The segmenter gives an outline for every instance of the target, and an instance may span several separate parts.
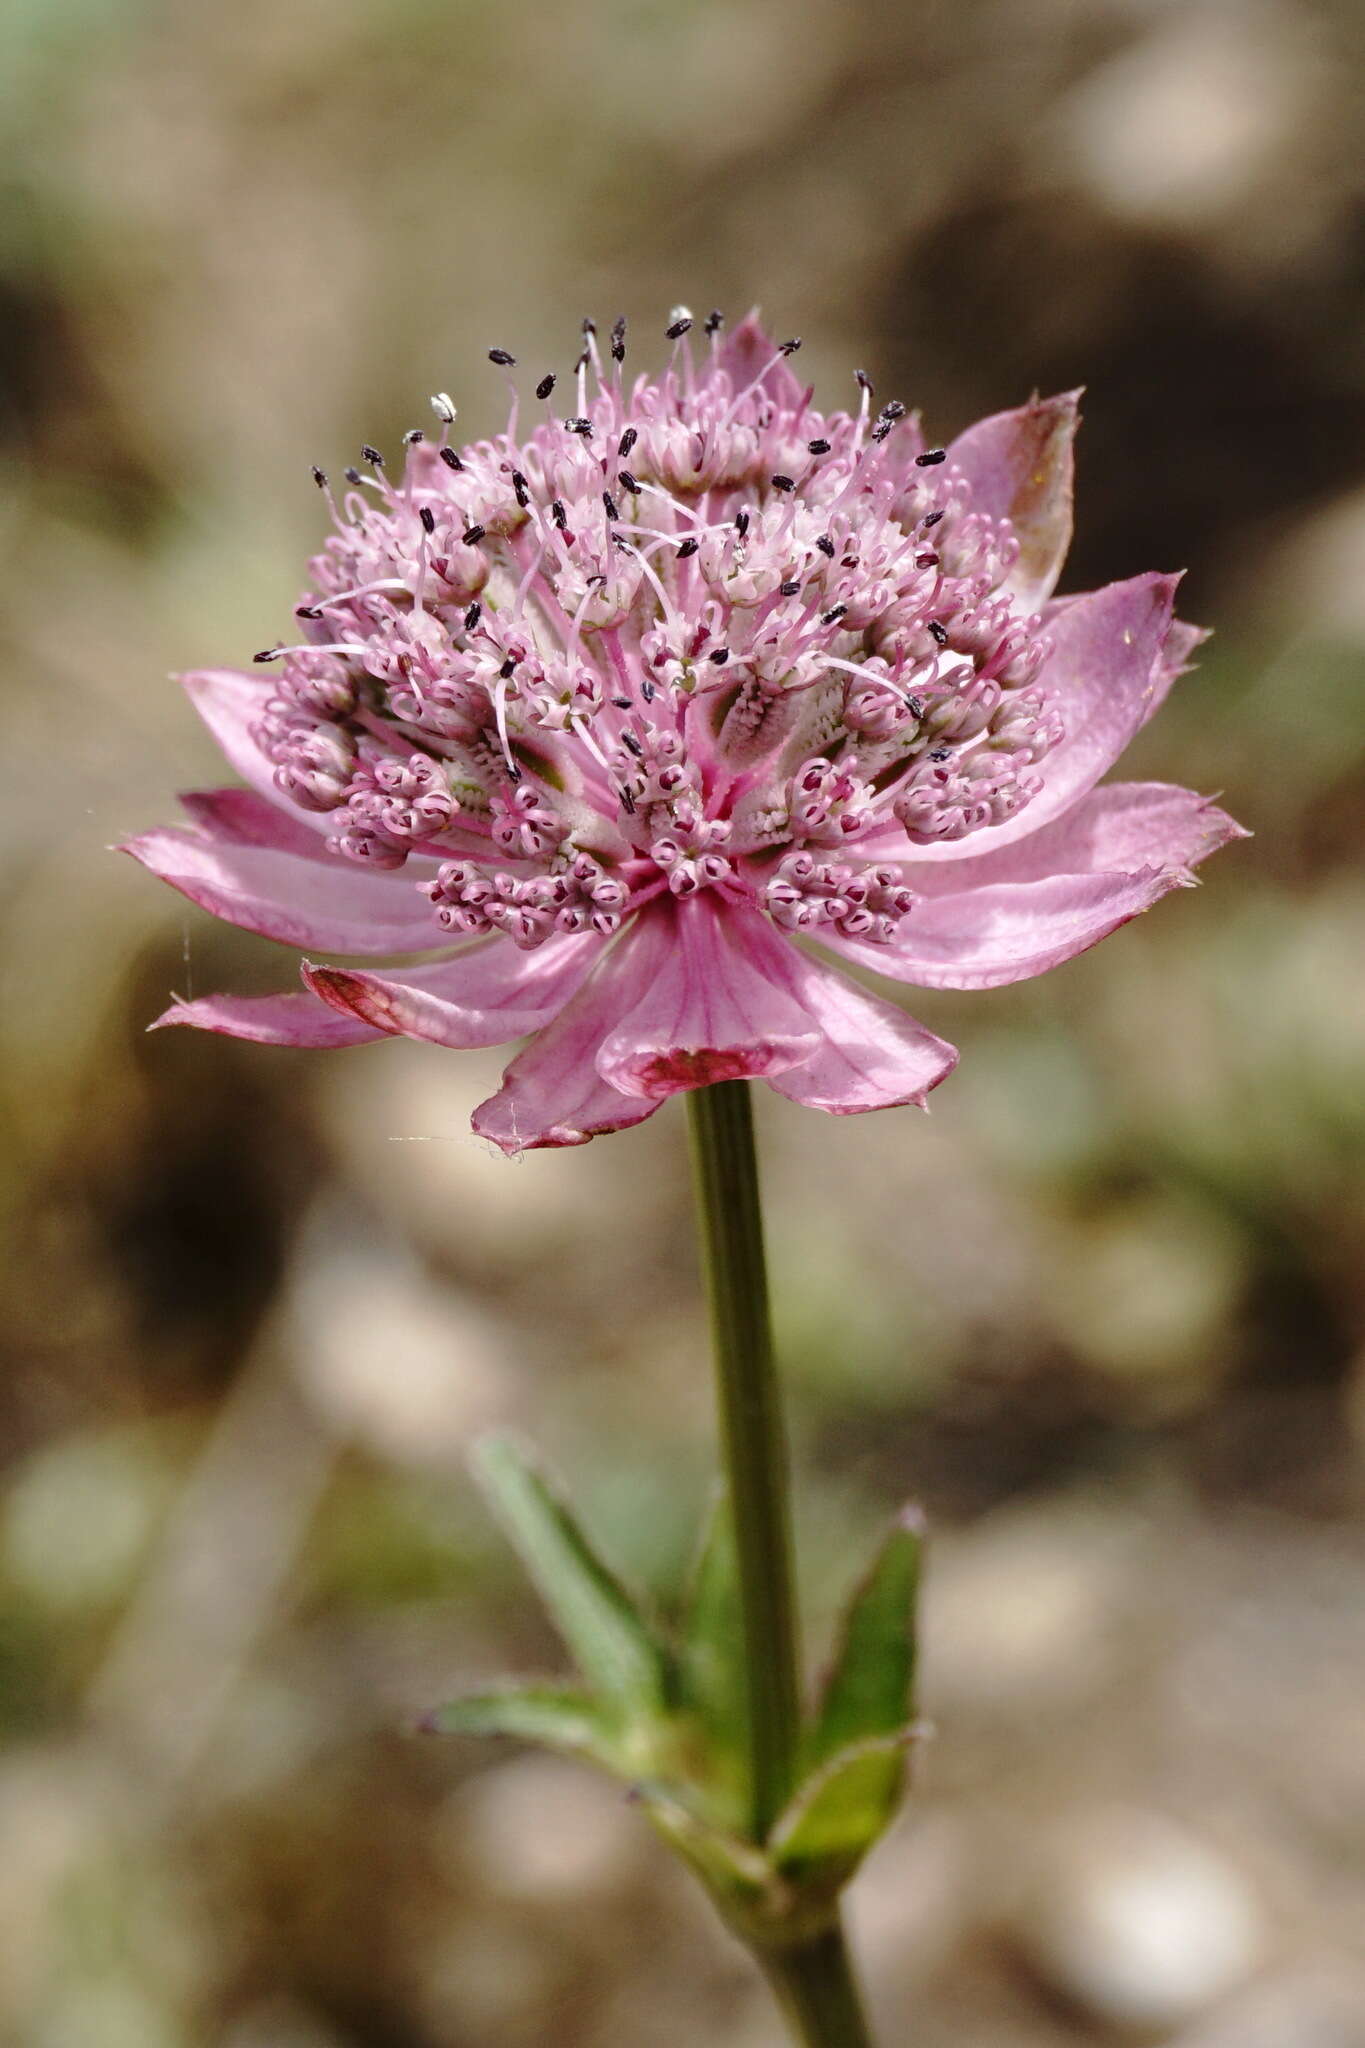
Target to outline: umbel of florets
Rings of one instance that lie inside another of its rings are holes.
[[[829,926],[873,944],[888,941],[914,901],[911,889],[859,847],[897,827],[915,847],[958,840],[1019,813],[1041,787],[1037,767],[1065,735],[1063,713],[1034,686],[1049,651],[1041,620],[999,593],[1021,550],[1010,521],[973,508],[969,486],[896,401],[877,407],[865,375],[852,412],[820,413],[789,367],[799,344],[767,345],[752,327],[724,346],[714,319],[697,355],[679,311],[671,363],[660,380],[626,379],[624,328],[614,330],[607,361],[588,328],[570,414],[557,413],[547,377],[538,418],[493,440],[456,449],[451,401],[436,399],[437,433],[408,435],[401,477],[370,447],[333,506],[338,529],[313,562],[296,644],[262,652],[279,673],[252,731],[285,798],[327,816],[327,845],[346,860],[389,870],[459,839],[461,852],[419,883],[439,931],[465,937],[498,930],[527,948],[560,933],[612,933],[653,895],[710,889],[760,907],[789,932]]]
[[[128,850],[212,912],[288,944],[356,956],[436,954],[415,968],[303,967],[304,993],[176,1002],[162,1019],[273,1043],[342,1046],[397,1033],[463,1047],[530,1037],[474,1124],[506,1150],[571,1143],[642,1120],[669,1094],[727,1077],[758,1077],[795,1100],[839,1114],[920,1101],[954,1066],[954,1048],[844,976],[829,956],[918,985],[979,989],[1045,972],[1146,909],[1240,828],[1199,796],[1160,784],[1095,785],[1163,698],[1200,636],[1171,619],[1176,577],[1149,574],[1064,600],[1052,596],[1070,535],[1074,393],[989,417],[940,449],[859,371],[848,409],[822,412],[794,369],[799,342],[773,343],[752,316],[730,333],[676,309],[662,375],[630,377],[623,320],[603,347],[590,321],[568,392],[546,374],[523,401],[508,351],[489,352],[514,389],[505,433],[457,446],[455,404],[443,393],[392,467],[370,446],[339,488],[314,471],[335,521],[296,609],[296,630],[246,669],[187,677],[194,699],[248,787],[187,796],[192,828],[143,834]]]

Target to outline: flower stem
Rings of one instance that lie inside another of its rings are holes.
[[[734,1522],[746,1657],[751,1833],[761,1843],[793,1787],[800,1728],[797,1630],[785,1436],[773,1355],[757,1166],[748,1083],[724,1080],[688,1094],[696,1201],[718,1384],[723,1454]]]
[[[871,2040],[841,1925],[836,1925],[806,1942],[762,1959],[766,1973],[792,2029],[794,2038],[805,2048],[871,2048]]]
[[[748,1083],[724,1080],[691,1092],[687,1096],[698,1220],[718,1385],[723,1455],[736,1541],[746,1680],[751,1835],[762,1843],[794,1787],[801,1728],[798,1631],[788,1484],[788,1458],[772,1342],[756,1154]],[[803,1942],[764,1953],[760,1959],[803,2048],[872,2048],[841,1930],[838,1923]]]

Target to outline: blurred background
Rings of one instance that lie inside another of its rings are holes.
[[[463,1476],[470,1437],[495,1420],[535,1434],[628,1574],[668,1598],[688,1557],[714,1454],[679,1112],[587,1149],[504,1162],[466,1128],[502,1061],[404,1044],[310,1056],[143,1029],[171,992],[285,985],[291,957],[208,919],[104,848],[222,773],[168,672],[244,659],[278,635],[322,527],[308,468],[388,445],[447,387],[473,434],[503,418],[490,344],[565,369],[584,313],[654,331],[675,303],[765,310],[836,405],[861,364],[947,438],[978,414],[1084,381],[1079,533],[1067,586],[1187,564],[1186,611],[1218,634],[1128,765],[1214,791],[1258,836],[1100,951],[1020,989],[914,1003],[966,1056],[929,1116],[819,1119],[759,1090],[812,1646],[885,1513],[916,1495],[937,1531],[925,1619],[925,1704],[936,1725],[910,1813],[859,1879],[852,1908],[886,2048],[1052,2048],[1127,2040],[1195,2048],[1360,2048],[1365,2041],[1365,1626],[1365,1052],[1365,163],[1365,20],[1354,0],[586,1],[496,8],[404,0],[9,0],[0,17],[0,853],[0,1200],[0,1740],[0,2036],[25,2048],[776,2048],[763,1991],[617,1790],[564,1763],[404,1736],[405,1716],[491,1674],[557,1670],[560,1656]]]

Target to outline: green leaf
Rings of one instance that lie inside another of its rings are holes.
[[[792,1881],[840,1887],[885,1829],[898,1803],[904,1775],[905,1748],[917,1731],[910,1726],[889,1735],[868,1738],[836,1752],[801,1787],[773,1827],[767,1850],[778,1870]]]
[[[664,1710],[666,1657],[622,1586],[589,1545],[564,1498],[526,1454],[508,1437],[491,1437],[474,1447],[475,1470],[492,1506],[522,1558],[555,1623],[594,1692],[627,1722],[656,1717]]]
[[[614,1732],[596,1705],[586,1693],[559,1686],[511,1685],[457,1698],[422,1716],[418,1724],[421,1732],[479,1737],[498,1736],[508,1737],[614,1766],[615,1756]]]
[[[747,1705],[737,1557],[730,1502],[723,1492],[714,1503],[694,1569],[682,1621],[678,1674],[680,1710],[692,1719],[702,1755],[700,1761],[713,1790],[720,1792],[727,1819],[737,1822],[746,1805],[745,1774]]]
[[[790,1881],[814,1888],[838,1889],[889,1824],[903,1789],[906,1744],[914,1736],[915,1610],[923,1532],[920,1511],[907,1508],[892,1525],[847,1607],[838,1648],[807,1743],[807,1775],[771,1832],[768,1846],[775,1865]]]
[[[890,1529],[847,1608],[839,1645],[810,1738],[808,1763],[817,1767],[849,1747],[872,1738],[896,1736],[913,1717],[916,1658],[915,1612],[924,1526],[919,1509],[906,1508]]]

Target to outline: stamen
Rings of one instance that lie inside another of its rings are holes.
[[[666,619],[676,628],[679,620],[666,591],[643,552],[616,535],[616,543],[622,550],[640,563],[641,568],[654,590]]]
[[[512,753],[507,721],[507,695],[510,670],[505,668],[500,671],[492,693],[496,728],[501,749],[509,770],[515,773],[517,764]]]
[[[260,651],[252,656],[253,663],[264,664],[291,655],[322,655],[331,654],[363,658],[371,652],[368,646],[355,643],[337,643],[325,644],[300,643],[292,645],[279,645],[273,648]]]
[[[516,442],[518,430],[520,396],[515,380],[508,375],[507,382],[510,395],[510,409],[505,438],[510,442]],[[494,348],[487,351],[489,362],[508,372],[517,364],[517,358],[505,349]]]
[[[898,399],[875,409],[870,378],[859,371],[857,417],[826,419],[776,366],[798,351],[797,337],[774,347],[738,392],[723,367],[718,310],[699,323],[712,348],[698,370],[689,341],[694,316],[677,306],[667,328],[676,353],[662,378],[624,390],[625,317],[616,318],[600,351],[591,319],[575,367],[577,407],[559,418],[549,409],[558,381],[549,371],[533,387],[548,413],[518,438],[515,383],[507,433],[458,451],[446,443],[457,412],[447,393],[433,395],[444,481],[408,429],[402,486],[391,486],[379,451],[367,443],[338,513],[324,470],[311,471],[337,519],[295,616],[352,638],[263,648],[254,661],[277,665],[255,732],[289,800],[338,817],[333,850],[376,867],[397,866],[461,807],[464,844],[486,844],[490,862],[446,863],[428,892],[442,929],[459,935],[496,931],[531,946],[559,931],[611,931],[644,900],[708,888],[757,906],[788,931],[832,927],[870,942],[888,937],[910,900],[894,875],[851,859],[864,834],[904,828],[907,848],[963,837],[1013,814],[1040,786],[1033,770],[1062,734],[1054,697],[1035,685],[1048,651],[1039,619],[1019,616],[1003,578],[1019,547],[1008,525],[972,508],[968,482],[954,472],[946,488],[914,486],[875,453],[907,411]],[[617,852],[623,871],[578,851],[580,838]],[[913,458],[922,470],[947,462],[938,448]],[[489,361],[510,373],[516,359],[497,348]],[[521,760],[545,763],[543,783]]]
[[[610,764],[583,717],[576,716],[571,719],[572,727],[589,751],[605,772],[610,773]]]
[[[821,657],[826,666],[861,677],[902,696],[903,701],[910,702],[900,687],[890,675],[876,670],[848,659],[825,653]]]
[[[317,599],[315,608],[318,613],[341,606],[359,597],[390,592],[407,592],[408,586],[405,580],[398,578],[386,578],[338,592],[320,595]]]

